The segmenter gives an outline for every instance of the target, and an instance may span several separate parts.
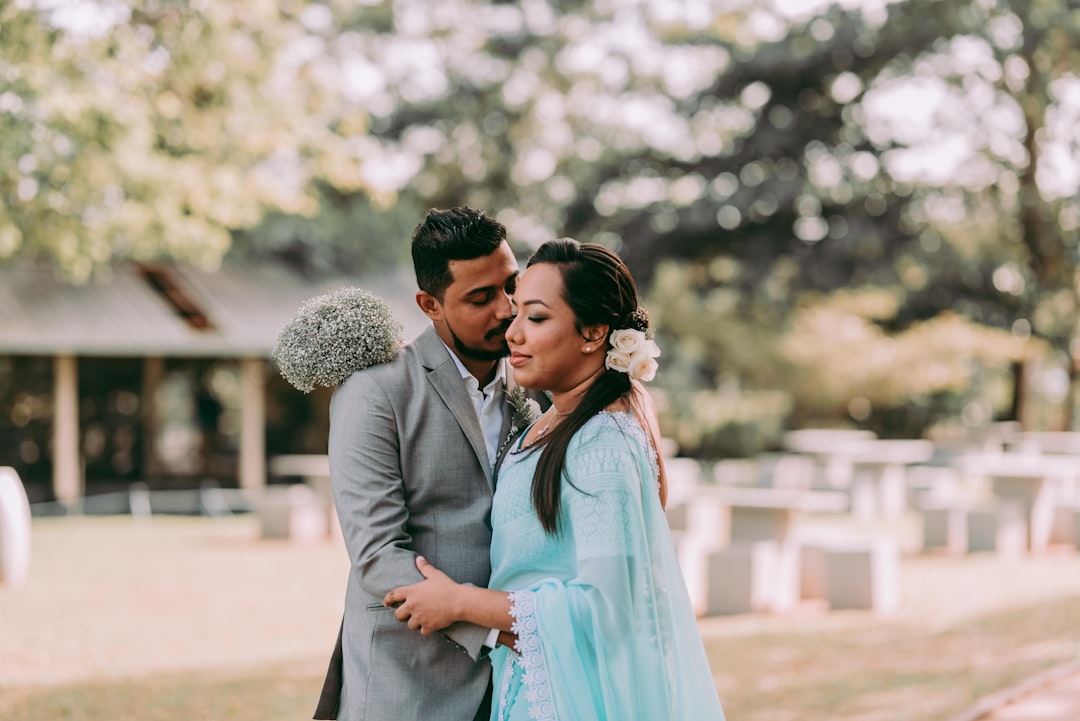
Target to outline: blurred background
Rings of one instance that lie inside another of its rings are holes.
[[[268,359],[277,331],[304,298],[346,283],[379,291],[413,324],[407,237],[426,209],[464,204],[488,210],[504,223],[521,257],[547,238],[566,235],[610,245],[630,263],[658,327],[664,353],[656,391],[679,454],[703,459],[750,456],[777,446],[786,429],[821,426],[870,429],[882,437],[921,437],[936,429],[978,429],[1004,419],[1030,430],[1073,430],[1077,379],[1080,79],[1076,75],[1080,30],[1078,3],[1062,0],[844,0],[504,2],[394,0],[244,1],[7,0],[0,9],[0,463],[17,469],[33,502],[66,501],[140,480],[157,487],[260,484],[266,455],[325,451],[327,393],[304,396],[284,384]]]
[[[408,237],[428,208],[472,205],[500,219],[522,261],[544,240],[565,235],[614,247],[632,268],[664,349],[653,390],[682,496],[667,509],[724,707],[738,721],[941,719],[1044,668],[1080,657],[1080,445],[1077,384],[1080,373],[1080,0],[0,0],[0,511],[29,507],[35,519],[0,518],[0,579],[13,587],[0,595],[0,717],[15,719],[307,719],[338,627],[348,561],[325,508],[329,389],[303,394],[283,380],[271,357],[279,332],[304,300],[343,286],[365,287],[388,301],[411,339],[425,324],[415,306]],[[734,563],[762,576],[774,597],[725,598],[740,584]],[[829,588],[791,590],[792,569],[825,575]],[[850,495],[842,511],[826,495],[812,508],[802,490],[824,486]],[[842,602],[836,579],[860,582],[866,599]],[[778,515],[766,533],[739,514]],[[14,590],[11,550],[27,583]]]

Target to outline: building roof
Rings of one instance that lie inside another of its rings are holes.
[[[361,287],[387,300],[396,318],[405,325],[405,338],[413,338],[428,322],[414,303],[415,281],[405,267],[369,278],[308,279],[278,262],[229,263],[212,272],[181,264],[142,265],[131,262],[116,263],[107,277],[76,286],[58,279],[49,264],[28,264],[0,267],[0,355],[63,355],[126,357],[168,356],[201,357],[269,357],[279,333],[304,300],[340,287]]]

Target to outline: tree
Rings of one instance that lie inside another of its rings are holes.
[[[1077,15],[1066,0],[910,0],[786,17],[763,2],[730,8],[661,2],[499,2],[486,0],[252,3],[243,15],[204,1],[150,4],[111,22],[109,33],[75,33],[56,17],[19,5],[0,10],[0,38],[21,53],[8,67],[10,90],[0,96],[0,158],[0,257],[50,251],[77,275],[114,254],[140,256],[162,253],[214,260],[235,237],[258,252],[270,249],[312,269],[398,256],[381,236],[400,236],[423,207],[469,204],[496,212],[522,251],[554,236],[567,235],[617,246],[647,291],[669,273],[659,309],[695,308],[705,315],[695,324],[670,323],[673,341],[690,348],[685,377],[700,387],[788,388],[794,419],[858,420],[839,389],[827,400],[806,390],[797,365],[808,357],[786,353],[808,317],[851,315],[872,340],[937,339],[949,353],[948,330],[986,341],[977,325],[997,329],[990,356],[964,350],[973,365],[1016,361],[1029,352],[1014,344],[1033,332],[1067,349],[1077,324],[1074,251],[1080,218],[1075,186],[1049,190],[1050,159],[1075,146],[1070,95]],[[888,103],[914,84],[929,87],[946,103],[921,134],[888,116]],[[947,384],[948,402],[937,403],[942,386],[926,381],[890,396],[875,395],[874,404],[928,403],[946,414],[982,393],[985,383]],[[936,173],[948,155],[942,151],[930,165],[913,161],[931,136],[963,136],[972,151],[948,174]],[[838,290],[867,302],[886,295],[890,302],[855,314]],[[754,354],[722,334],[702,334],[702,328],[722,328],[753,342]],[[361,234],[363,255],[345,247]]]
[[[952,181],[895,173],[892,158],[907,151],[907,141],[874,118],[867,98],[892,82],[917,74],[954,42],[984,32],[985,5],[959,0],[892,2],[881,13],[835,9],[800,20],[763,22],[759,10],[690,16],[666,9],[662,3],[504,6],[465,2],[410,27],[439,41],[429,46],[434,90],[414,100],[395,103],[373,118],[373,137],[423,157],[410,193],[433,205],[470,204],[496,208],[523,246],[560,234],[617,245],[646,288],[664,258],[698,266],[680,275],[686,303],[702,297],[700,318],[677,333],[697,347],[721,323],[756,335],[756,354],[738,353],[731,343],[705,341],[699,368],[689,376],[709,387],[733,376],[750,387],[781,387],[798,375],[780,348],[807,304],[824,303],[837,289],[884,289],[895,297],[888,313],[869,317],[890,338],[935,321],[947,310],[970,323],[1009,329],[1030,298],[994,281],[1017,263],[1017,246],[993,231],[993,219],[977,228],[950,221],[950,198],[964,192]],[[834,422],[850,417],[847,402],[815,408],[808,393],[799,391],[794,418]],[[889,403],[921,402],[938,392],[930,381]],[[1005,332],[993,363],[1023,356]],[[386,32],[399,34],[403,18],[395,16]],[[980,392],[969,384],[949,391],[969,395]]]
[[[224,4],[200,0],[173,3],[143,2],[130,11],[115,2],[89,2],[53,6],[9,2],[0,9],[0,41],[5,49],[4,84],[0,105],[0,260],[51,255],[70,278],[82,279],[117,256],[146,259],[165,255],[213,266],[229,247],[232,230],[254,226],[268,209],[309,216],[319,210],[311,179],[351,193],[368,189],[356,140],[366,129],[367,113],[339,98],[339,57],[321,55],[333,26],[324,5],[297,0]]]
[[[1005,245],[1015,247],[1015,255],[993,271],[994,286],[1023,298],[1009,322],[1050,341],[1069,370],[1070,388],[1062,414],[1061,426],[1071,428],[1080,385],[1080,286],[1077,266],[1080,235],[1080,185],[1075,166],[1080,138],[1076,130],[1079,113],[1075,99],[1080,93],[1080,78],[1075,71],[1080,57],[1080,4],[1069,0],[999,0],[972,5],[971,12],[979,15],[979,32],[967,36],[967,55],[978,57],[978,65],[955,63],[943,74],[960,95],[983,98],[981,112],[972,116],[966,131],[974,141],[973,162],[984,171],[963,186],[966,203],[972,217],[988,207],[999,220],[995,233]],[[1023,386],[1023,376],[1018,374],[1018,388]]]

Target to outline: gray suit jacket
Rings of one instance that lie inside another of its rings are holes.
[[[414,563],[419,554],[459,582],[485,586],[489,580],[490,512],[494,483],[481,427],[457,368],[434,329],[429,327],[390,362],[354,373],[334,392],[330,407],[329,459],[334,497],[351,564],[341,631],[314,718],[348,721],[419,720],[471,721],[487,715],[482,705],[489,685],[490,665],[480,652],[488,629],[457,623],[443,633],[424,637],[401,622],[381,603],[385,593],[394,588],[423,580]],[[502,438],[508,439],[514,425],[519,433],[525,425],[509,406],[505,409]]]

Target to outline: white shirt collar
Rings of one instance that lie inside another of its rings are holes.
[[[479,389],[479,382],[473,374],[466,368],[461,360],[455,352],[440,338],[441,342],[457,368],[462,379],[473,388]],[[489,393],[505,384],[505,369],[504,365],[501,361],[497,361],[495,374],[492,380],[485,386],[484,390],[485,394]]]
[[[496,371],[492,380],[481,390],[477,379],[464,365],[461,360],[444,342],[444,346],[457,367],[473,406],[483,434],[489,462],[493,465],[496,459],[504,417],[505,368],[501,361],[496,363]]]

